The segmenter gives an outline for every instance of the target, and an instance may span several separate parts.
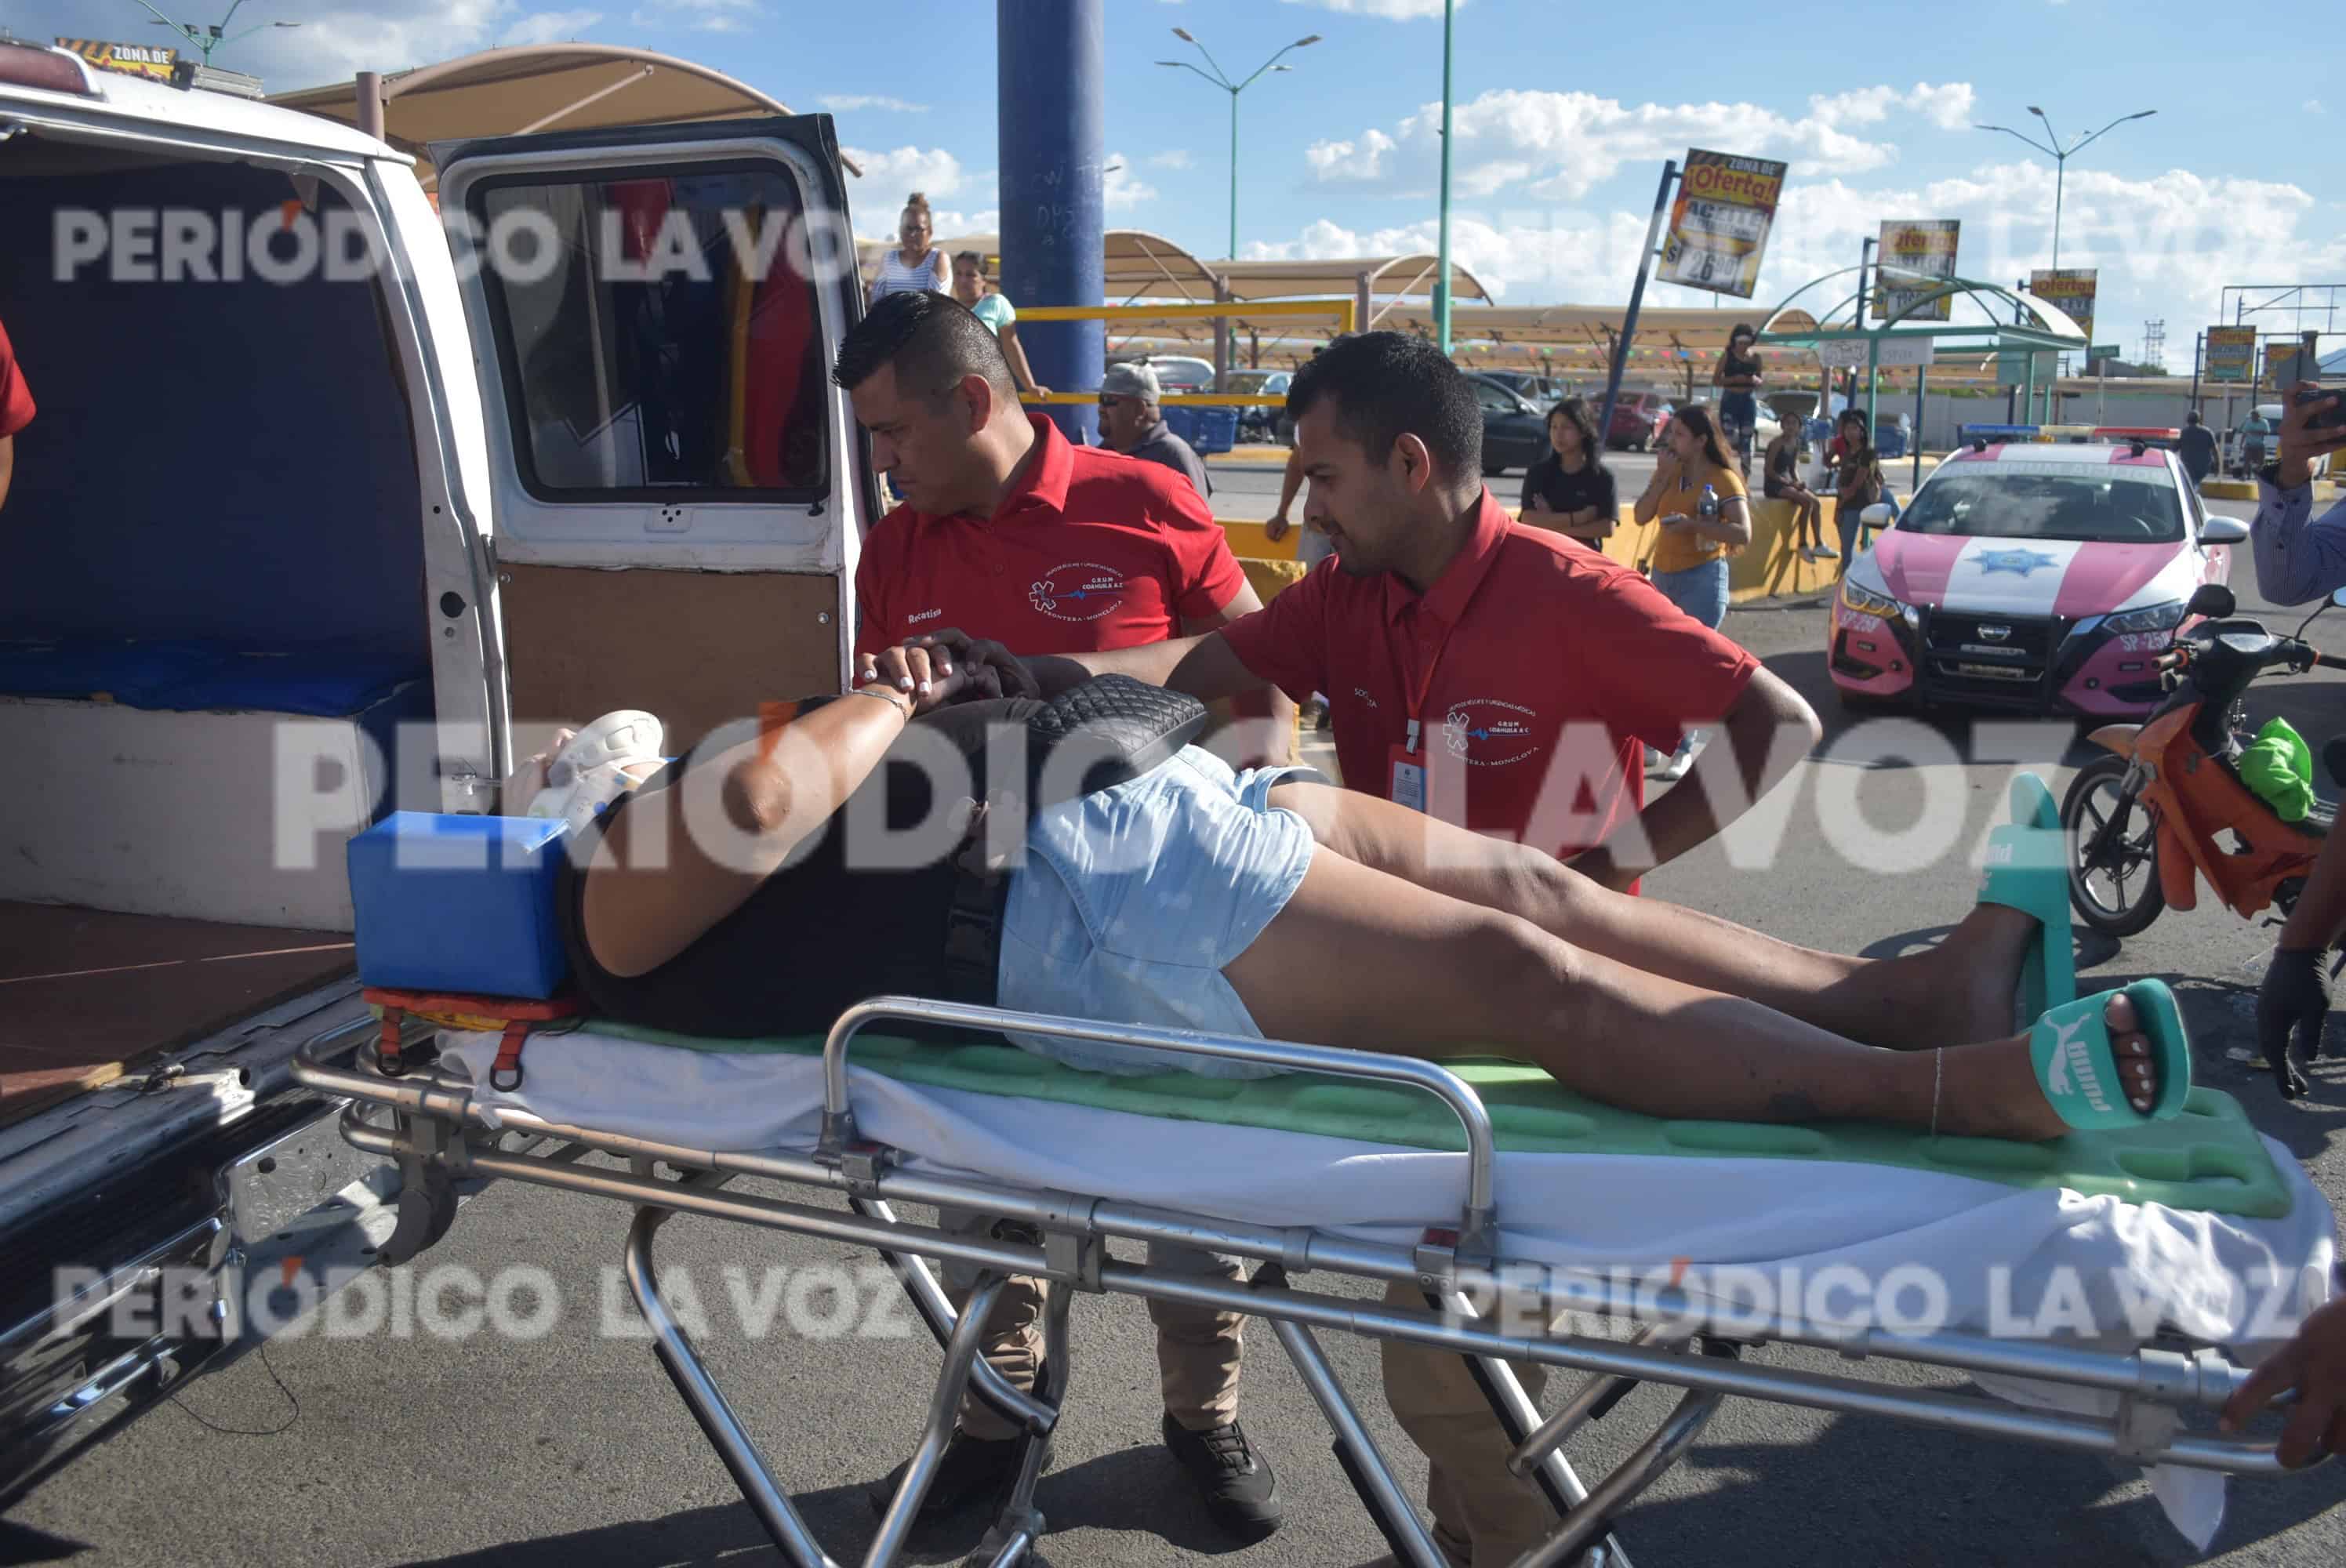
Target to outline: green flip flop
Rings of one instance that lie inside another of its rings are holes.
[[[2070,926],[2070,904],[2065,839],[2054,798],[2044,781],[2032,772],[2016,776],[2010,792],[2012,821],[1992,830],[1978,901],[2017,909],[2039,921],[2040,930],[2025,957],[2016,990],[2019,1017],[2033,1019],[2076,999],[2076,983]]]
[[[2047,1102],[2070,1127],[2088,1131],[2134,1126],[2178,1115],[2191,1086],[2191,1055],[2183,1018],[2169,988],[2154,979],[2135,982],[2122,990],[2133,1003],[2142,1033],[2148,1038],[2162,1083],[2149,1112],[2136,1111],[2126,1091],[2103,1013],[2116,992],[2106,992],[2056,1006],[2043,1015],[2030,1031],[2031,1057]]]

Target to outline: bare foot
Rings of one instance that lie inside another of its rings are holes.
[[[2024,911],[2000,905],[1980,904],[1935,948],[1882,962],[1910,971],[1914,1004],[1902,1007],[1896,1039],[1876,1042],[1897,1048],[1916,1049],[1962,1045],[2004,1038],[2014,1027],[2014,993],[2024,959],[2041,928],[2039,921]]]
[[[1950,1049],[1943,1053],[1938,1130],[1944,1133],[2041,1141],[2061,1137],[2070,1130],[2050,1104],[2036,1074],[2027,1034]],[[2131,998],[2117,993],[2110,998],[2104,1013],[2127,1103],[2147,1116],[2161,1091],[2159,1071],[2147,1036],[2141,1033]]]

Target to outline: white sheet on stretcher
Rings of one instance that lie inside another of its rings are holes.
[[[1494,1200],[1508,1259],[1590,1271],[1745,1268],[1775,1278],[1789,1268],[1809,1281],[1831,1266],[1848,1266],[1870,1281],[1920,1264],[1945,1283],[1949,1327],[1988,1329],[1996,1320],[2088,1318],[2115,1349],[2138,1341],[2128,1322],[2157,1320],[2253,1360],[2270,1349],[2276,1315],[2287,1326],[2328,1297],[2336,1234],[2331,1209],[2291,1154],[2266,1140],[2293,1201],[2288,1217],[2259,1220],[1892,1166],[1784,1159],[1502,1153]],[[906,1084],[850,1065],[850,1092],[862,1134],[905,1152],[913,1169],[1074,1191],[1263,1226],[1313,1226],[1377,1243],[1413,1245],[1424,1227],[1454,1225],[1464,1205],[1465,1156]],[[811,1149],[819,1131],[823,1081],[819,1059],[781,1054],[708,1053],[603,1037],[586,1030],[533,1044],[521,1093],[479,1090],[484,1107],[518,1106],[549,1121],[719,1152]],[[2153,1483],[2173,1522],[2203,1551],[2222,1520],[2222,1477],[2159,1466]],[[498,1035],[449,1033],[447,1057],[484,1085]],[[1994,1380],[1994,1391],[2020,1401],[2093,1412],[2092,1394]]]

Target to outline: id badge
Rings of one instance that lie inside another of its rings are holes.
[[[1426,770],[1423,763],[1404,748],[1395,745],[1391,749],[1391,784],[1389,798],[1392,802],[1420,812],[1427,811]]]

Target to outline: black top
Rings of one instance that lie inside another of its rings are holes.
[[[1618,514],[1615,480],[1607,469],[1594,461],[1586,461],[1578,473],[1566,473],[1559,456],[1552,450],[1529,467],[1524,483],[1521,505],[1528,511],[1535,495],[1544,496],[1551,511],[1568,514],[1595,506],[1604,519]]]
[[[1763,375],[1761,362],[1756,355],[1739,356],[1729,349],[1723,351],[1722,375],[1727,378],[1748,377],[1757,378]]]
[[[842,818],[882,808],[891,831],[907,832],[955,804],[924,769],[894,758],[934,741],[913,729],[940,733],[970,762],[973,799],[985,799],[984,755],[989,727],[1024,724],[1043,704],[1025,698],[953,706],[917,719],[811,844],[764,881],[744,903],[668,962],[639,977],[618,977],[598,968],[586,951],[583,930],[584,866],[591,862],[594,840],[582,840],[562,868],[558,901],[563,940],[579,989],[593,1013],[626,1023],[702,1035],[740,1038],[825,1033],[847,1007],[876,994],[937,996],[949,993],[944,942],[958,842],[910,869],[849,868]],[[612,807],[605,821],[670,788],[686,764],[666,768]],[[801,714],[831,699],[802,703]]]
[[[1767,453],[1766,478],[1776,484],[1797,483],[1800,445],[1797,441],[1780,438],[1777,443],[1771,443]]]
[[[2216,439],[2214,433],[2204,425],[2188,425],[2180,432],[2178,445],[2178,453],[2188,468],[2212,468],[2216,455]]]

